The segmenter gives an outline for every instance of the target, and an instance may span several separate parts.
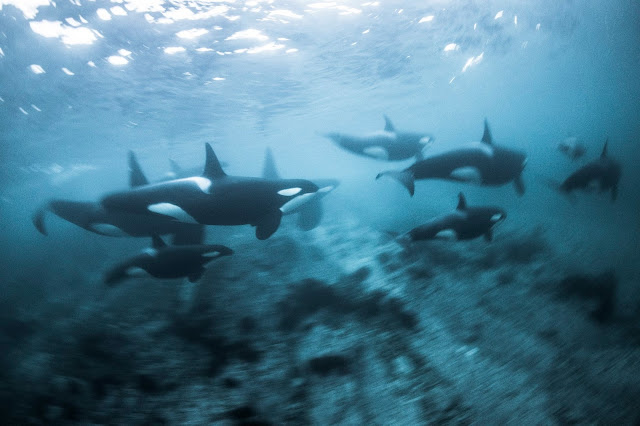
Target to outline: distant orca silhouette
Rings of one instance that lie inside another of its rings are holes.
[[[155,235],[152,238],[153,245],[151,249],[144,250],[141,254],[126,260],[112,268],[105,274],[105,283],[112,285],[116,284],[128,278],[144,275],[149,275],[156,278],[169,279],[188,277],[189,281],[194,282],[200,279],[205,270],[205,265],[213,260],[234,253],[231,249],[222,245],[195,245],[167,246],[159,236]]]
[[[299,209],[298,215],[297,226],[304,231],[313,229],[319,225],[322,219],[323,213],[322,198],[338,186],[340,182],[335,179],[313,179],[312,181],[320,188],[314,197]],[[262,177],[266,179],[281,179],[276,167],[274,158],[271,149],[267,148],[264,161]]]
[[[618,186],[621,175],[621,166],[619,162],[608,156],[608,138],[604,145],[600,158],[590,162],[581,167],[564,180],[559,186],[558,189],[563,192],[568,194],[577,189],[588,190],[596,186],[602,192],[610,189],[612,202],[617,199],[618,191]]]
[[[585,155],[587,150],[585,146],[579,141],[577,137],[573,136],[569,136],[562,141],[557,145],[558,150],[569,158],[574,161],[580,158]]]
[[[493,237],[493,227],[505,219],[507,215],[505,211],[497,207],[468,207],[464,196],[461,191],[458,196],[459,200],[456,210],[451,213],[434,218],[428,222],[413,229],[399,237],[411,241],[442,239],[469,240],[484,236],[487,241],[492,241]]]
[[[422,151],[434,141],[433,136],[427,133],[405,132],[398,132],[388,117],[384,114],[385,124],[384,130],[359,136],[350,135],[341,133],[327,133],[324,136],[332,140],[341,147],[356,154],[378,159],[391,161],[404,160],[413,157],[422,158]]]
[[[37,230],[44,235],[48,235],[45,223],[46,212],[50,212],[65,220],[91,232],[101,235],[117,237],[149,237],[155,234],[162,235],[173,234],[173,244],[197,244],[202,242],[204,238],[204,227],[200,225],[181,223],[169,218],[161,217],[151,217],[123,212],[109,212],[98,202],[84,202],[60,199],[54,199],[49,201],[37,210],[32,219]],[[131,187],[147,185],[148,181],[136,161],[134,155],[129,153],[130,181]]]
[[[270,179],[230,176],[224,172],[211,146],[206,143],[206,164],[202,175],[143,186],[105,196],[101,201],[102,206],[109,212],[120,212],[169,219],[181,222],[208,225],[236,225],[249,224],[256,227],[256,237],[261,240],[268,238],[278,229],[283,214],[298,212],[305,203],[312,200],[319,189],[317,185],[307,180],[299,179]]]
[[[481,142],[476,142],[462,148],[455,149],[417,161],[405,170],[399,171],[388,171],[377,174],[376,179],[385,176],[393,177],[403,184],[412,196],[414,195],[416,179],[442,179],[454,181],[475,183],[481,185],[502,185],[513,181],[518,195],[523,195],[525,190],[521,175],[527,161],[526,154],[522,151],[501,147],[494,144],[486,118],[484,125],[484,132]]]

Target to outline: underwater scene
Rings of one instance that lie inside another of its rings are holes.
[[[640,424],[640,34],[640,3],[636,0],[377,0],[0,0],[0,424],[234,425]]]

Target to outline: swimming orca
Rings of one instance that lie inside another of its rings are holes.
[[[153,247],[145,250],[140,254],[124,261],[109,270],[105,275],[105,283],[111,285],[116,284],[128,278],[144,275],[149,275],[156,278],[169,279],[188,277],[190,282],[198,281],[204,272],[206,264],[213,260],[234,253],[231,249],[222,245],[197,245],[167,246],[159,236],[155,235],[152,237]]]
[[[608,156],[608,138],[604,145],[600,158],[590,162],[581,167],[564,180],[559,186],[559,190],[568,194],[577,189],[588,190],[596,185],[600,191],[610,190],[612,202],[617,199],[618,191],[618,185],[621,175],[621,164],[614,159]]]
[[[423,150],[431,144],[434,140],[433,136],[427,133],[403,132],[396,131],[394,126],[388,117],[384,114],[385,124],[384,130],[360,136],[351,135],[340,133],[330,133],[323,135],[332,140],[341,147],[354,153],[365,156],[382,160],[393,161],[404,160],[413,157],[422,158]]]
[[[151,218],[144,216],[122,212],[109,212],[98,202],[89,202],[58,199],[52,199],[39,208],[33,216],[32,221],[37,230],[44,235],[48,235],[45,223],[46,212],[50,212],[67,221],[86,230],[100,235],[116,237],[149,237],[155,234],[162,235],[173,234],[173,244],[200,244],[204,239],[204,227],[199,225],[180,223],[168,218],[158,217]],[[149,184],[148,180],[142,171],[133,153],[129,152],[128,162],[129,166],[129,183],[132,188]]]
[[[48,235],[45,223],[46,212],[50,212],[65,220],[86,230],[100,235],[116,237],[148,237],[156,233],[161,235],[174,234],[173,240],[174,244],[197,243],[202,241],[204,237],[204,231],[202,226],[177,222],[161,217],[155,217],[151,218],[143,216],[119,212],[107,212],[99,203],[54,199],[49,201],[37,211],[32,220],[38,231],[44,235]]]
[[[488,241],[492,241],[493,235],[493,227],[505,219],[507,215],[505,211],[496,207],[468,207],[462,191],[458,196],[459,201],[456,210],[451,213],[434,218],[428,222],[413,229],[399,237],[413,242],[414,241],[440,239],[449,239],[452,237],[456,240],[470,240],[482,236]]]
[[[317,185],[307,180],[299,179],[268,179],[227,175],[223,170],[211,146],[206,143],[206,164],[202,175],[141,186],[102,197],[101,204],[108,212],[121,212],[151,217],[160,217],[181,222],[208,225],[238,225],[249,224],[256,227],[256,237],[261,240],[268,238],[278,229],[283,214],[298,212],[305,203],[311,200],[319,189]]]
[[[518,195],[523,195],[525,190],[521,175],[527,161],[526,154],[522,151],[505,148],[494,144],[486,119],[485,119],[483,136],[480,142],[475,142],[461,148],[455,149],[417,161],[405,170],[399,171],[388,171],[380,173],[375,177],[389,176],[398,180],[406,187],[412,197],[414,195],[416,179],[441,179],[464,182],[472,182],[482,185],[500,185],[513,181]]]
[[[312,181],[320,188],[316,193],[316,195],[299,210],[298,215],[297,226],[302,230],[307,231],[316,228],[321,222],[323,214],[322,198],[338,186],[340,182],[334,179],[313,179]],[[267,148],[264,161],[262,177],[266,179],[280,179],[271,149]]]

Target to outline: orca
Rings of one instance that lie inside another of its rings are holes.
[[[169,246],[157,235],[152,235],[152,248],[144,250],[141,254],[128,259],[110,269],[105,275],[104,282],[109,285],[114,285],[128,278],[144,275],[148,275],[160,279],[171,279],[187,277],[190,282],[194,282],[200,279],[205,270],[205,266],[213,260],[234,253],[231,249],[222,245],[206,245],[202,244],[194,245]]]
[[[381,160],[392,161],[405,160],[413,157],[422,158],[423,151],[434,141],[433,135],[427,133],[405,132],[396,131],[394,126],[388,117],[384,114],[385,124],[384,130],[359,136],[333,132],[323,135],[332,140],[339,146],[353,153],[364,156]]]
[[[49,235],[45,223],[45,217],[48,211],[73,224],[96,234],[112,237],[149,237],[154,234],[163,235],[171,234],[173,244],[200,244],[204,239],[204,226],[177,222],[164,217],[149,217],[122,212],[108,212],[99,202],[52,199],[39,208],[33,216],[32,221],[37,230],[43,235]],[[128,157],[129,171],[129,184],[131,188],[150,184],[131,150]]]
[[[322,198],[338,186],[341,183],[335,179],[314,179],[312,180],[319,188],[315,196],[302,207],[298,212],[297,227],[306,231],[316,228],[321,222],[323,215],[323,211]],[[265,155],[265,159],[263,167],[262,177],[266,179],[280,179],[271,149],[267,148]]]
[[[49,201],[37,211],[33,218],[34,225],[39,232],[46,236],[48,232],[45,225],[46,212],[50,212],[67,221],[86,230],[103,236],[120,237],[148,237],[155,233],[162,235],[172,234],[174,244],[197,243],[202,241],[204,237],[204,230],[202,226],[181,223],[161,217],[155,217],[151,218],[139,215],[117,212],[108,212],[98,203],[66,200],[60,199],[54,199]]]
[[[49,212],[81,228],[100,235],[116,237],[149,237],[154,234],[162,235],[173,234],[173,244],[198,244],[204,240],[204,227],[200,225],[181,223],[168,218],[159,216],[150,218],[145,215],[108,211],[98,202],[77,201],[61,199],[51,199],[37,210],[32,219],[33,224],[42,235],[48,235],[45,223],[45,215]],[[147,185],[148,181],[138,164],[132,152],[129,152],[129,180],[131,188]]]
[[[469,207],[462,192],[458,194],[458,205],[454,212],[434,218],[428,222],[415,228],[400,236],[400,240],[407,240],[411,242],[426,240],[446,239],[463,240],[469,240],[484,236],[487,241],[492,241],[493,237],[493,227],[499,223],[506,219],[507,215],[505,211],[497,207]]]
[[[474,142],[463,147],[451,150],[419,160],[407,168],[401,171],[387,171],[377,174],[376,179],[386,175],[398,180],[409,192],[412,197],[415,191],[415,179],[441,179],[454,181],[474,183],[485,186],[499,186],[513,181],[516,190],[519,195],[523,195],[525,190],[521,175],[528,159],[524,152],[499,146],[493,143],[493,139],[486,119],[485,119],[483,136],[480,142]]]
[[[313,199],[319,187],[312,182],[302,179],[269,179],[226,175],[211,146],[207,142],[205,168],[201,176],[195,176],[131,188],[127,191],[115,192],[102,198],[101,205],[109,212],[119,212],[150,217],[159,217],[180,222],[207,225],[240,225],[249,224],[256,227],[256,237],[261,240],[267,239],[278,229],[282,215],[298,211],[304,204]]]
[[[588,163],[578,169],[569,176],[559,185],[558,189],[562,192],[568,194],[575,190],[589,190],[596,186],[601,192],[611,190],[611,198],[612,202],[617,199],[618,191],[618,186],[621,175],[621,167],[620,163],[608,155],[608,138],[605,142],[603,149],[599,158]]]

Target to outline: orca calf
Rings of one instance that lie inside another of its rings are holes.
[[[467,146],[422,159],[402,171],[388,171],[377,174],[376,179],[385,176],[393,177],[403,184],[412,196],[414,195],[416,179],[440,179],[463,182],[470,182],[485,186],[495,186],[513,182],[519,195],[523,195],[525,190],[521,175],[528,159],[524,152],[499,146],[494,144],[486,118],[484,124],[484,132],[481,142],[472,143]]]
[[[434,218],[428,222],[413,229],[400,237],[402,239],[407,239],[412,242],[415,241],[441,239],[469,240],[484,236],[487,241],[492,241],[493,235],[493,227],[504,220],[507,216],[505,211],[497,207],[468,207],[463,193],[459,193],[458,197],[459,199],[457,207],[454,212]]]
[[[385,124],[384,130],[359,136],[350,135],[341,133],[330,133],[323,135],[332,140],[341,147],[356,154],[382,160],[393,161],[409,159],[410,157],[422,158],[423,150],[433,142],[433,136],[427,133],[403,132],[396,131],[394,126],[388,117],[384,114]]]
[[[319,189],[317,185],[307,180],[299,179],[271,179],[231,176],[224,172],[211,146],[206,143],[206,164],[202,175],[137,187],[105,196],[101,201],[102,206],[109,212],[119,212],[205,225],[238,225],[249,224],[256,227],[256,237],[261,240],[268,238],[278,229],[283,214],[298,212],[305,203],[312,200]]]
[[[341,183],[335,179],[314,179],[312,180],[319,188],[314,197],[299,209],[298,215],[297,226],[301,229],[305,231],[313,229],[319,225],[322,219],[323,213],[322,198],[338,186]],[[264,161],[262,177],[266,179],[280,179],[275,163],[271,149],[267,148]]]
[[[608,138],[604,145],[600,158],[590,162],[581,167],[564,180],[559,186],[559,190],[568,194],[577,189],[588,190],[595,186],[602,192],[607,190],[611,190],[611,198],[613,202],[617,199],[618,191],[618,185],[621,175],[621,164],[614,159],[608,156]]]
[[[108,271],[105,276],[105,283],[111,285],[116,284],[128,278],[147,275],[161,279],[171,279],[187,277],[191,283],[197,281],[205,271],[205,266],[213,260],[234,253],[231,249],[222,245],[197,245],[167,246],[159,236],[155,235],[152,237],[153,247],[145,250],[140,254],[124,261]]]

